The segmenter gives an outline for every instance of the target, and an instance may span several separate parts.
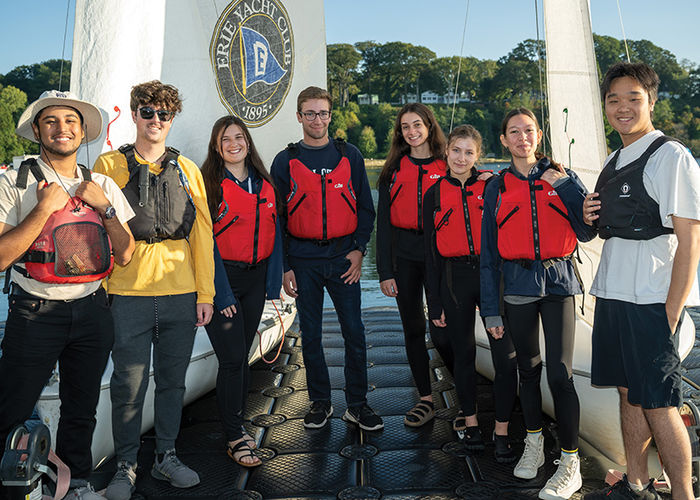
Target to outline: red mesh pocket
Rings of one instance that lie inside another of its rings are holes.
[[[80,276],[98,274],[108,271],[111,261],[111,256],[109,240],[106,231],[103,226],[93,222],[77,222],[62,225],[57,227],[53,234],[55,253],[55,275],[61,277]]]

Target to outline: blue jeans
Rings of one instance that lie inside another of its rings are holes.
[[[310,401],[330,401],[330,379],[322,348],[322,318],[325,287],[335,307],[345,344],[345,355],[344,372],[346,385],[345,396],[348,407],[362,406],[366,401],[367,379],[366,346],[364,328],[361,318],[361,291],[359,281],[349,286],[340,277],[348,268],[350,263],[343,255],[332,259],[314,260],[289,258],[290,265],[295,274],[299,295],[296,300],[302,339],[302,349]]]
[[[162,453],[173,448],[179,431],[185,387],[185,377],[192,351],[196,328],[196,293],[188,293],[168,296],[133,296],[113,295],[112,310],[114,321],[114,344],[112,354],[114,369],[111,379],[112,429],[117,459],[136,463],[140,440],[142,416],[145,396],[148,385],[152,348],[155,387],[154,404],[156,440],[156,453]]]

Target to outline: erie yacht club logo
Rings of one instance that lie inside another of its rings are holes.
[[[291,25],[288,14],[279,0],[238,0],[230,3],[219,17],[210,44],[210,56],[221,101],[229,111],[239,117],[250,127],[261,126],[273,118],[284,101],[290,87],[294,63],[294,45]]]

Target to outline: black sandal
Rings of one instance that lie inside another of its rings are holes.
[[[425,424],[434,418],[435,413],[434,406],[432,401],[420,400],[415,406],[406,413],[404,420],[405,425],[413,427],[419,427]]]
[[[227,445],[227,455],[239,465],[247,468],[256,467],[263,463],[250,447],[245,439],[241,438],[242,439],[233,445]],[[243,462],[242,459],[246,457],[253,457],[257,461],[251,462]]]

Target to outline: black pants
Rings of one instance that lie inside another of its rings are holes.
[[[476,346],[474,329],[475,325],[476,309],[480,301],[479,263],[448,262],[444,270],[444,277],[441,281],[441,298],[454,357],[454,378],[456,390],[462,411],[467,416],[476,414],[476,391],[477,377],[475,365]],[[497,340],[489,335],[490,349],[495,372],[493,391],[496,421],[505,422],[510,420],[517,390],[517,369],[515,351],[509,333]],[[451,279],[446,279],[449,272]]]
[[[264,306],[266,293],[265,287],[267,266],[266,262],[252,269],[246,269],[230,265],[225,266],[231,288],[238,301],[237,312],[232,318],[228,318],[216,310],[210,323],[205,327],[219,362],[216,391],[220,415],[227,441],[234,441],[241,438],[249,381],[248,354],[259,324]]]
[[[540,386],[542,366],[539,344],[539,319],[541,319],[544,332],[546,355],[547,380],[552,393],[561,447],[566,450],[574,450],[578,448],[578,433],[580,413],[579,402],[572,378],[572,363],[575,333],[575,305],[573,296],[564,296],[550,295],[532,303],[521,305],[505,304],[505,319],[506,329],[510,331],[516,349],[518,366],[520,375],[520,395],[525,423],[528,430],[536,430],[542,428],[542,404]]]
[[[421,397],[427,396],[431,394],[429,366],[429,358],[425,342],[426,317],[424,311],[423,297],[425,278],[425,267],[424,262],[407,260],[399,257],[396,262],[395,276],[398,292],[396,299],[403,327],[407,357],[416,386]],[[448,369],[453,372],[454,361],[448,333],[446,328],[437,327],[430,322],[429,328],[432,341]]]
[[[58,360],[59,366],[60,419],[57,432],[56,453],[70,469],[72,478],[87,479],[92,471],[91,443],[96,421],[95,414],[99,397],[102,377],[114,339],[113,322],[106,293],[103,288],[83,298],[68,302],[57,300],[45,300],[34,297],[15,288],[17,293],[9,296],[9,311],[5,329],[0,360],[0,442],[4,451],[6,439],[10,431],[31,416],[35,405]]]

